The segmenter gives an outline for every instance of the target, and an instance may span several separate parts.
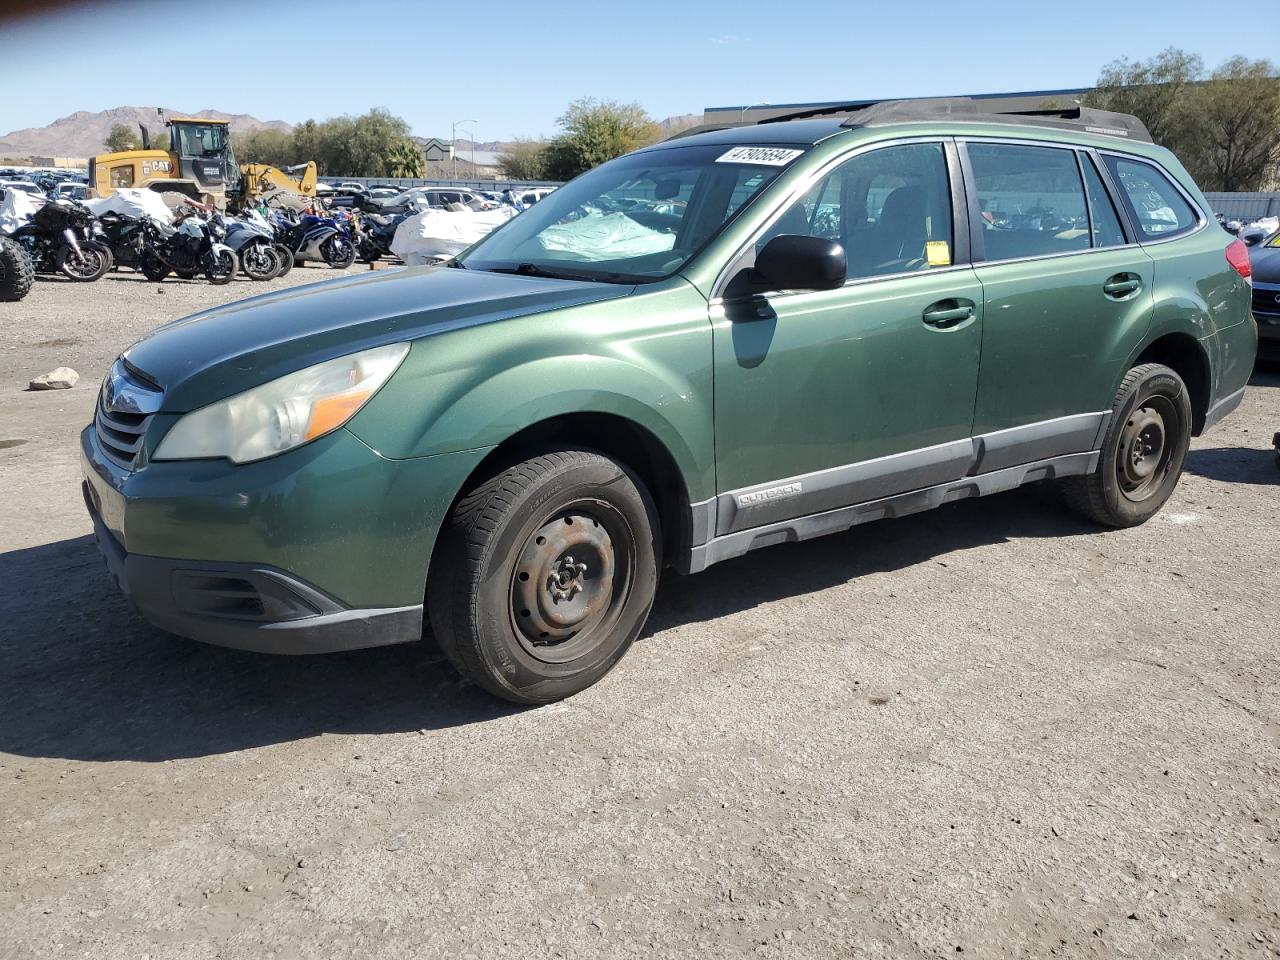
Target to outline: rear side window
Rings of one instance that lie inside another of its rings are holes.
[[[1164,173],[1150,163],[1107,154],[1104,159],[1114,179],[1120,186],[1120,192],[1136,225],[1140,239],[1161,239],[1187,232],[1199,224],[1199,215]]]
[[[1094,247],[1104,247],[1121,246],[1126,243],[1125,235],[1113,203],[1090,156],[1081,155],[1092,225]]]
[[[969,142],[967,146],[981,215],[986,260],[995,261],[1057,254],[1090,247],[1088,207],[1074,151],[1062,148]]]

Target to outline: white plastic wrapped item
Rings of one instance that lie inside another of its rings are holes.
[[[166,225],[171,224],[173,219],[172,212],[159,193],[151,190],[132,188],[116,189],[110,197],[89,199],[82,202],[97,216],[110,212],[133,218],[148,217]]]
[[[676,235],[644,226],[624,213],[600,213],[594,212],[577,220],[553,225],[542,231],[537,238],[543,248],[548,251],[570,253],[583,260],[608,260],[634,257],[673,250]]]
[[[28,222],[40,204],[32,195],[24,191],[13,189],[0,188],[3,193],[3,199],[0,199],[0,233],[10,234]]]
[[[508,207],[490,211],[473,211],[453,212],[435,209],[429,209],[408,218],[399,225],[391,244],[391,251],[408,265],[421,265],[435,259],[453,256],[480,240],[515,214],[514,210]]]

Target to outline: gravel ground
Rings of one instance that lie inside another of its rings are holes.
[[[90,287],[42,280],[26,303],[0,305],[0,658],[0,958],[529,957],[1255,957],[1280,953],[1280,598],[1280,477],[1268,444],[1280,421],[1280,376],[1259,373],[1239,412],[1194,445],[1181,487],[1163,513],[1140,529],[1103,532],[1072,517],[1038,490],[1023,490],[727,562],[697,577],[665,580],[648,631],[613,675],[568,703],[537,709],[512,709],[464,685],[427,645],[318,658],[271,658],[201,646],[149,630],[113,591],[94,549],[78,488],[76,439],[109,361],[155,323],[264,288],[241,281],[225,288],[112,276]],[[29,378],[64,363],[82,373],[79,387],[52,395],[23,392]],[[310,266],[285,282],[321,279],[332,272]]]

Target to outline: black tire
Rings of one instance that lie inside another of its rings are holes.
[[[1058,481],[1066,503],[1075,511],[1100,524],[1120,528],[1139,525],[1155,515],[1171,495],[1179,479],[1190,442],[1193,413],[1186,385],[1174,370],[1159,364],[1146,364],[1129,370],[1119,388],[1113,403],[1111,418],[1103,440],[1098,467],[1094,473]]]
[[[92,241],[81,241],[79,253],[67,243],[58,250],[56,257],[56,268],[66,277],[77,282],[93,282],[101,278],[108,270],[110,263],[110,255],[105,245]]]
[[[267,281],[272,279],[279,273],[282,264],[277,252],[272,245],[264,243],[252,243],[241,249],[239,258],[241,270],[251,279],[257,281]]]
[[[282,244],[276,244],[274,248],[281,259],[281,268],[277,274],[277,278],[286,276],[293,268],[295,264],[295,258],[293,252],[286,246]]]
[[[141,271],[150,282],[161,282],[171,273],[168,266],[158,258],[148,253],[144,254],[140,266]]]
[[[234,253],[229,250],[211,251],[205,254],[202,263],[206,277],[212,285],[222,285],[229,284],[234,278],[238,267],[238,263]]]
[[[22,300],[29,292],[35,282],[35,269],[29,254],[19,243],[0,237],[0,302],[14,302]]]
[[[356,254],[355,245],[338,235],[334,235],[324,241],[320,247],[320,251],[326,263],[334,269],[345,269],[351,266],[355,259]]]
[[[642,629],[652,607],[661,561],[661,533],[654,504],[643,484],[624,467],[597,453],[564,449],[539,455],[506,469],[466,493],[455,506],[445,526],[431,564],[426,599],[432,627],[439,646],[462,675],[495,696],[525,705],[553,702],[582,691],[599,680],[620,660]]]

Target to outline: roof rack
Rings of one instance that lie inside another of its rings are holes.
[[[848,114],[841,126],[849,128],[880,126],[892,123],[938,121],[952,121],[1043,126],[1152,142],[1151,134],[1139,119],[1131,115],[1077,106],[1061,109],[1001,110],[993,107],[990,98],[955,97],[864,102],[826,105],[759,120],[761,124],[816,117]]]

